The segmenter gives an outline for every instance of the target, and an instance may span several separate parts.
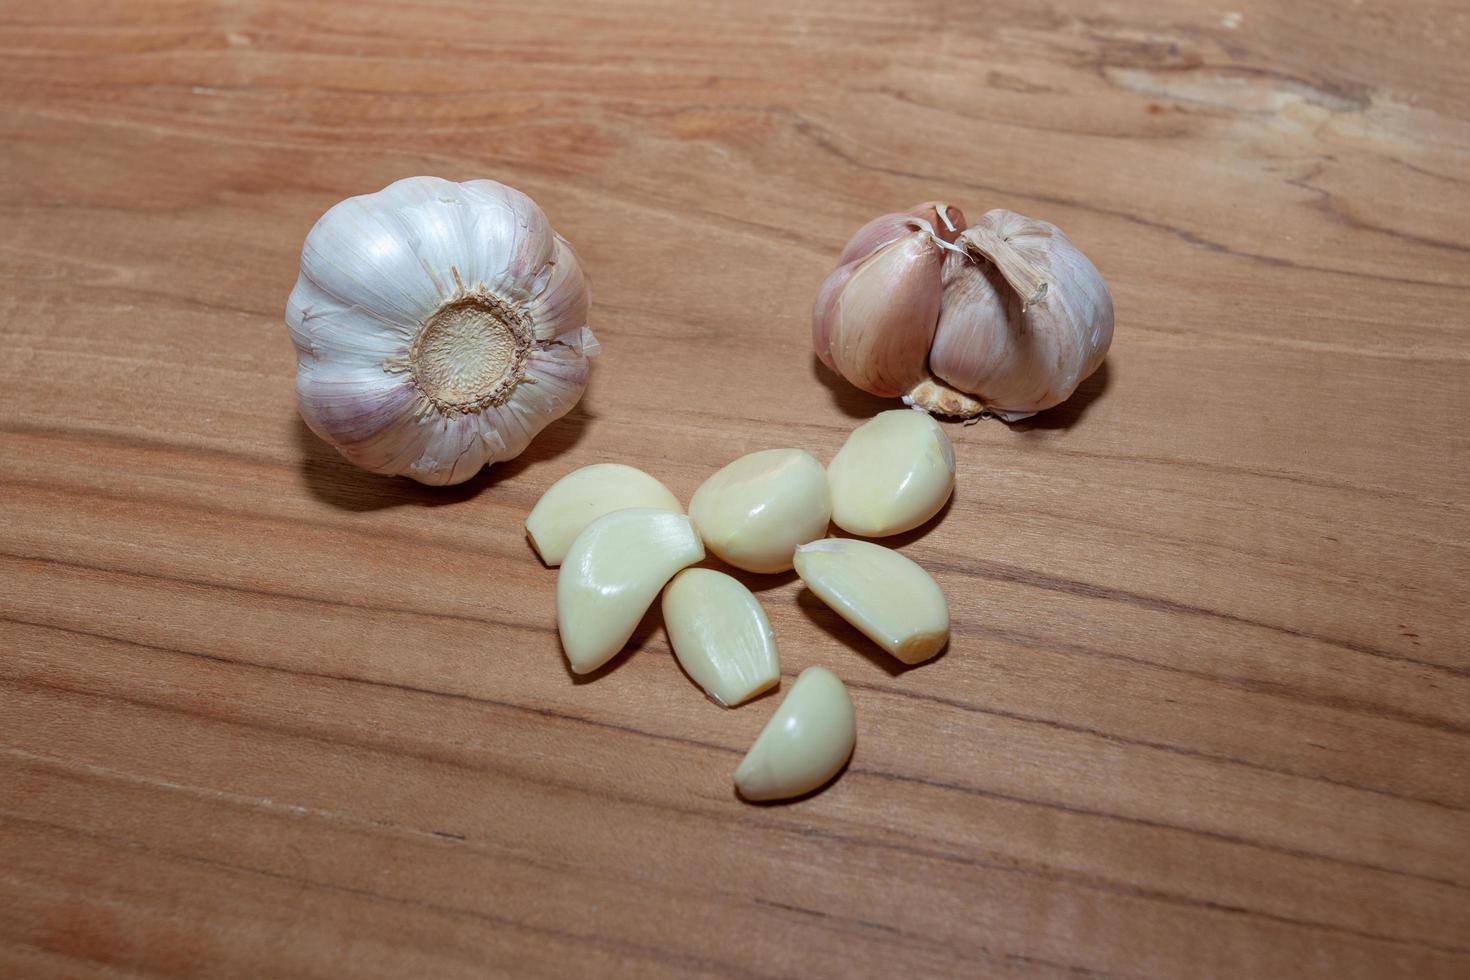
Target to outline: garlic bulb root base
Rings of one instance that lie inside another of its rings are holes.
[[[986,405],[972,396],[950,387],[937,379],[931,377],[922,381],[903,396],[903,403],[935,415],[967,420],[980,418],[991,412]]]
[[[444,303],[426,319],[411,344],[407,357],[386,367],[389,371],[407,368],[423,397],[446,414],[473,412],[505,402],[518,383],[525,380],[525,368],[534,340],[533,326],[524,311],[485,290],[466,291]]]

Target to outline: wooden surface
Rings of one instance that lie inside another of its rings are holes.
[[[1470,494],[1470,250],[1470,16],[1448,2],[940,3],[198,3],[19,0],[0,10],[0,804],[0,976],[795,976],[1464,977],[1470,974]],[[1104,271],[1117,302],[1117,338],[1104,369],[1070,403],[1027,424],[955,427],[960,487],[942,522],[905,537],[902,549],[934,572],[953,604],[955,641],[939,661],[900,674],[785,575],[757,582],[782,646],[784,688],[808,664],[828,664],[851,686],[861,733],[849,771],[826,792],[789,806],[751,807],[733,798],[730,773],[778,701],[721,711],[679,673],[655,616],[603,677],[574,684],[554,634],[553,579],[524,543],[519,524],[544,487],[578,465],[613,459],[649,469],[683,497],[736,454],[790,444],[829,459],[853,425],[882,407],[818,369],[808,349],[809,302],[847,235],[870,216],[940,196],[976,214],[1000,205],[1059,223]],[[504,179],[532,194],[582,253],[594,279],[593,323],[606,349],[583,405],[517,461],[440,491],[355,472],[297,422],[283,309],[305,232],[338,199],[417,173]]]

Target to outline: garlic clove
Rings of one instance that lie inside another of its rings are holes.
[[[478,262],[459,272],[486,284],[492,292],[517,302],[527,302],[544,288],[548,265],[555,258],[556,236],[544,214],[531,198],[519,190],[492,180],[478,179],[461,184],[467,207],[460,213],[466,229],[477,247],[474,252]]]
[[[840,297],[852,275],[861,264],[861,260],[855,260],[837,268],[826,278],[819,289],[813,310],[812,325],[813,349],[821,363],[835,373],[841,373],[832,355],[833,330],[837,322],[833,312]]]
[[[825,470],[811,454],[795,449],[773,449],[742,456],[715,473],[698,488],[690,502],[689,513],[708,549],[728,564],[751,572],[770,573],[790,570],[797,545],[825,536],[831,512],[830,496]]]
[[[915,228],[915,218],[922,220],[947,242],[953,243],[965,225],[964,215],[959,209],[940,202],[928,202],[900,212],[881,215],[860,228],[849,240],[838,259],[838,266],[867,257],[880,247],[913,232]]]
[[[565,336],[585,329],[590,305],[590,288],[578,257],[571,245],[556,235],[550,270],[544,285],[527,307],[535,325],[535,335],[540,341],[562,338],[566,342],[574,342],[578,339]]]
[[[681,513],[647,508],[633,508],[608,513],[589,524],[574,540],[559,571],[557,583],[558,631],[572,671],[583,675],[603,665],[623,648],[664,584],[681,569],[704,559],[704,549],[690,519]]]
[[[458,184],[438,178],[424,177],[399,180],[375,194],[356,196],[335,204],[315,223],[302,246],[301,277],[331,299],[338,311],[365,311],[407,333],[414,331],[426,311],[432,311],[453,293],[453,282],[420,260],[419,244],[426,239],[415,230],[414,236],[404,235],[396,216],[421,206],[426,195],[437,193],[458,197]],[[426,251],[437,256],[449,252],[458,227],[447,215],[444,221],[424,222],[428,232]]]
[[[455,182],[416,176],[334,206],[316,223],[303,245],[301,272],[287,305],[286,323],[297,352],[297,407],[309,427],[353,463],[375,472],[408,476],[431,485],[468,480],[483,465],[517,455],[541,429],[570,410],[586,386],[589,357],[596,345],[585,325],[587,286],[576,259],[528,196],[493,181]]]
[[[905,393],[927,375],[927,356],[939,315],[944,251],[929,232],[915,231],[883,246],[851,268],[839,268],[828,279],[846,280],[823,285],[813,312],[813,339],[819,358],[855,386],[876,395],[894,397]]]
[[[902,409],[883,412],[853,431],[827,468],[835,524],[850,533],[874,538],[900,533],[922,525],[940,511],[952,493],[955,477],[955,459],[952,445],[940,425],[924,412]]]
[[[851,699],[840,679],[824,667],[812,666],[801,673],[736,770],[733,780],[742,798],[751,801],[787,799],[813,791],[833,779],[850,757],[856,742],[855,715]]]
[[[590,359],[598,356],[601,351],[601,345],[589,327],[583,326],[580,330],[572,334],[562,335],[560,339],[574,350]]]
[[[597,517],[619,510],[638,507],[683,513],[683,508],[678,499],[659,481],[641,470],[622,464],[603,463],[582,467],[558,479],[539,499],[528,516],[525,525],[528,536],[537,553],[548,566],[559,566],[576,536]]]
[[[742,583],[727,574],[703,568],[689,568],[678,573],[663,591],[662,609],[671,645],[683,669],[713,700],[724,706],[734,707],[779,683],[779,661],[773,631],[759,601]]]
[[[805,584],[834,611],[899,660],[910,665],[926,661],[940,652],[949,640],[949,617],[947,604],[937,583],[921,567],[898,552],[870,542],[835,538],[812,542],[797,549],[794,567]]]
[[[1110,292],[1097,269],[1057,226],[1002,210],[991,211],[959,237],[959,243],[977,259],[949,255],[944,270],[944,297],[928,363],[934,375],[953,389],[973,396],[973,406],[958,405],[941,387],[920,386],[910,391],[907,401],[939,414],[974,415],[983,410],[1007,420],[1021,419],[1065,401],[1101,364],[1112,341],[1114,314]]]

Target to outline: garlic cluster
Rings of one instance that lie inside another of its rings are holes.
[[[660,592],[669,645],[684,672],[718,705],[735,708],[780,684],[780,660],[774,631],[758,598],[741,580],[713,568],[693,567],[710,555],[746,572],[777,574],[794,569],[809,591],[895,659],[912,666],[937,656],[949,644],[950,614],[940,586],[921,567],[895,550],[871,542],[827,537],[830,522],[868,538],[897,534],[925,523],[942,510],[954,488],[955,456],[943,428],[921,411],[885,411],[853,432],[827,468],[803,449],[770,449],[741,456],[707,478],[694,493],[686,516],[677,497],[651,475],[624,464],[598,463],[568,473],[546,490],[526,519],[527,538],[545,564],[559,567],[556,592],[558,630],[570,671],[582,676],[607,664],[626,644]],[[842,681],[823,667],[804,670],[733,774],[739,795],[749,801],[787,799],[819,789],[842,769],[856,744],[853,705]]]
[[[426,484],[458,484],[488,464],[517,456],[546,425],[566,414],[582,396],[596,342],[586,325],[590,291],[576,254],[529,196],[489,179],[456,183],[430,176],[399,180],[378,193],[351,198],[334,206],[318,221],[305,240],[299,277],[289,299],[285,319],[299,358],[296,387],[299,411],[310,428],[352,462],[376,473],[408,476]]]
[[[936,414],[969,418],[988,413],[1011,422],[1062,403],[1101,364],[1113,336],[1113,305],[1107,286],[1095,267],[1054,224],[995,209],[962,231],[963,215],[944,204],[927,204],[872,220],[853,236],[820,290],[813,311],[813,346],[822,362],[856,386],[877,396],[902,397],[906,403]]]

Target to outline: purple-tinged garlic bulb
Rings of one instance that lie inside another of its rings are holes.
[[[377,193],[346,199],[325,213],[304,241],[300,275],[288,302],[285,321],[298,354],[296,389],[300,414],[313,431],[359,467],[437,485],[463,482],[489,463],[514,458],[548,424],[566,414],[581,398],[597,343],[586,325],[590,291],[576,254],[527,195],[489,179],[459,183],[423,176],[399,180]]]
[[[814,310],[814,343],[819,359],[856,386],[879,396],[896,397],[934,414],[969,418],[988,413],[1012,422],[1063,402],[1101,363],[1111,342],[1114,308],[1105,282],[1092,264],[1055,225],[996,209],[962,232],[954,231],[953,209],[927,204],[907,213],[882,216],[860,229],[839,258],[839,266],[822,285]]]

